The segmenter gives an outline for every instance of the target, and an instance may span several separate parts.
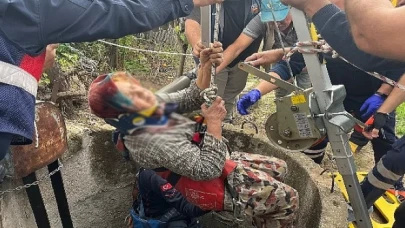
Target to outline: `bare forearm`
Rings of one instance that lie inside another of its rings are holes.
[[[193,20],[189,19],[185,21],[185,34],[188,41],[192,48],[193,47],[201,40],[201,31],[200,24]]]
[[[203,64],[199,66],[198,72],[198,76],[196,82],[198,88],[202,90],[203,90],[209,87],[210,86],[211,78],[211,72],[212,66],[209,64]]]
[[[221,65],[216,68],[216,73],[220,72],[221,71],[227,67],[242,51],[242,49],[236,45],[231,45],[224,51],[223,56],[224,59]]]
[[[378,110],[378,112],[387,113],[389,113],[395,110],[399,105],[405,101],[405,91],[398,88],[394,88],[388,97],[382,105]],[[400,80],[399,79],[399,84],[405,85],[405,76],[402,76]]]
[[[211,135],[217,139],[221,140],[222,138],[222,125],[221,121],[217,121],[213,122],[207,122],[207,132],[211,134]]]
[[[388,95],[392,92],[393,88],[394,87],[388,84],[384,83],[383,83],[380,88],[379,88],[377,92],[387,95]]]
[[[260,92],[262,96],[263,96],[268,93],[269,93],[274,90],[278,88],[276,85],[264,80],[261,80],[259,84],[257,85],[256,90],[257,88]],[[281,77],[277,74],[272,72],[270,74],[275,77],[279,78]]]
[[[312,16],[322,8],[327,5],[331,3],[329,0],[320,0],[316,1],[312,1],[311,4],[307,4],[307,7],[304,8],[304,12],[311,18],[312,18]]]
[[[383,57],[404,60],[402,44],[404,38],[401,33],[396,32],[404,23],[402,19],[403,17],[404,9],[399,8],[395,9],[389,1],[371,0],[360,0],[352,1],[353,0],[345,2],[347,16],[350,23],[352,34],[356,44],[361,50]],[[391,34],[390,39],[386,39],[386,34]]]

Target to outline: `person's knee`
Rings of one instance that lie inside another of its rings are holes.
[[[380,163],[381,161],[384,167],[384,168],[396,174],[401,176],[401,175],[405,174],[405,165],[404,167],[405,161],[405,139],[400,139],[399,142],[398,142],[393,145],[393,149],[389,151],[386,155],[382,157]]]

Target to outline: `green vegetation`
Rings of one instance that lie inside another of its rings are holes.
[[[399,137],[405,134],[405,103],[403,103],[397,108],[396,125],[396,130],[398,137]]]

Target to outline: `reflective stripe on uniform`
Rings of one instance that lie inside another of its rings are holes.
[[[30,74],[22,69],[16,66],[0,61],[0,83],[2,83],[15,86],[23,89],[29,93],[36,97],[37,93],[38,83],[36,79]]]
[[[382,161],[379,161],[376,167],[378,172],[384,177],[391,180],[396,181],[400,179],[401,177],[401,176],[394,173],[386,168],[385,167]]]
[[[384,182],[379,180],[373,173],[374,172],[369,172],[367,177],[369,182],[374,186],[380,189],[386,190],[392,187],[393,186],[392,184],[388,184]]]

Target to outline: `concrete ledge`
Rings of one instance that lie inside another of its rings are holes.
[[[135,173],[138,168],[131,162],[125,162],[120,153],[116,151],[111,141],[111,132],[112,128],[107,125],[100,127],[67,122],[69,145],[69,151],[60,159],[64,165],[62,173],[74,226],[78,228],[89,228],[96,227],[100,228],[125,227],[124,220],[127,215],[132,202],[131,191]],[[327,175],[319,176],[322,170],[314,165],[310,159],[300,154],[292,154],[274,147],[265,138],[261,138],[246,130],[242,132],[238,130],[228,127],[224,134],[230,141],[233,150],[259,153],[278,157],[284,159],[288,164],[290,172],[286,183],[297,189],[300,195],[300,211],[296,227],[301,228],[307,227],[334,228],[347,227],[345,220],[346,216],[346,206],[339,192],[329,194],[331,180]],[[0,228],[36,228],[35,222],[24,190],[14,193],[7,194],[0,200],[1,208]],[[61,227],[60,221],[49,178],[40,184],[40,186],[52,227]],[[1,184],[0,191],[21,185],[21,181],[11,181]],[[38,178],[48,173],[46,169],[37,170]],[[217,227],[226,227],[226,225],[218,223]],[[215,227],[210,223],[211,228]]]

